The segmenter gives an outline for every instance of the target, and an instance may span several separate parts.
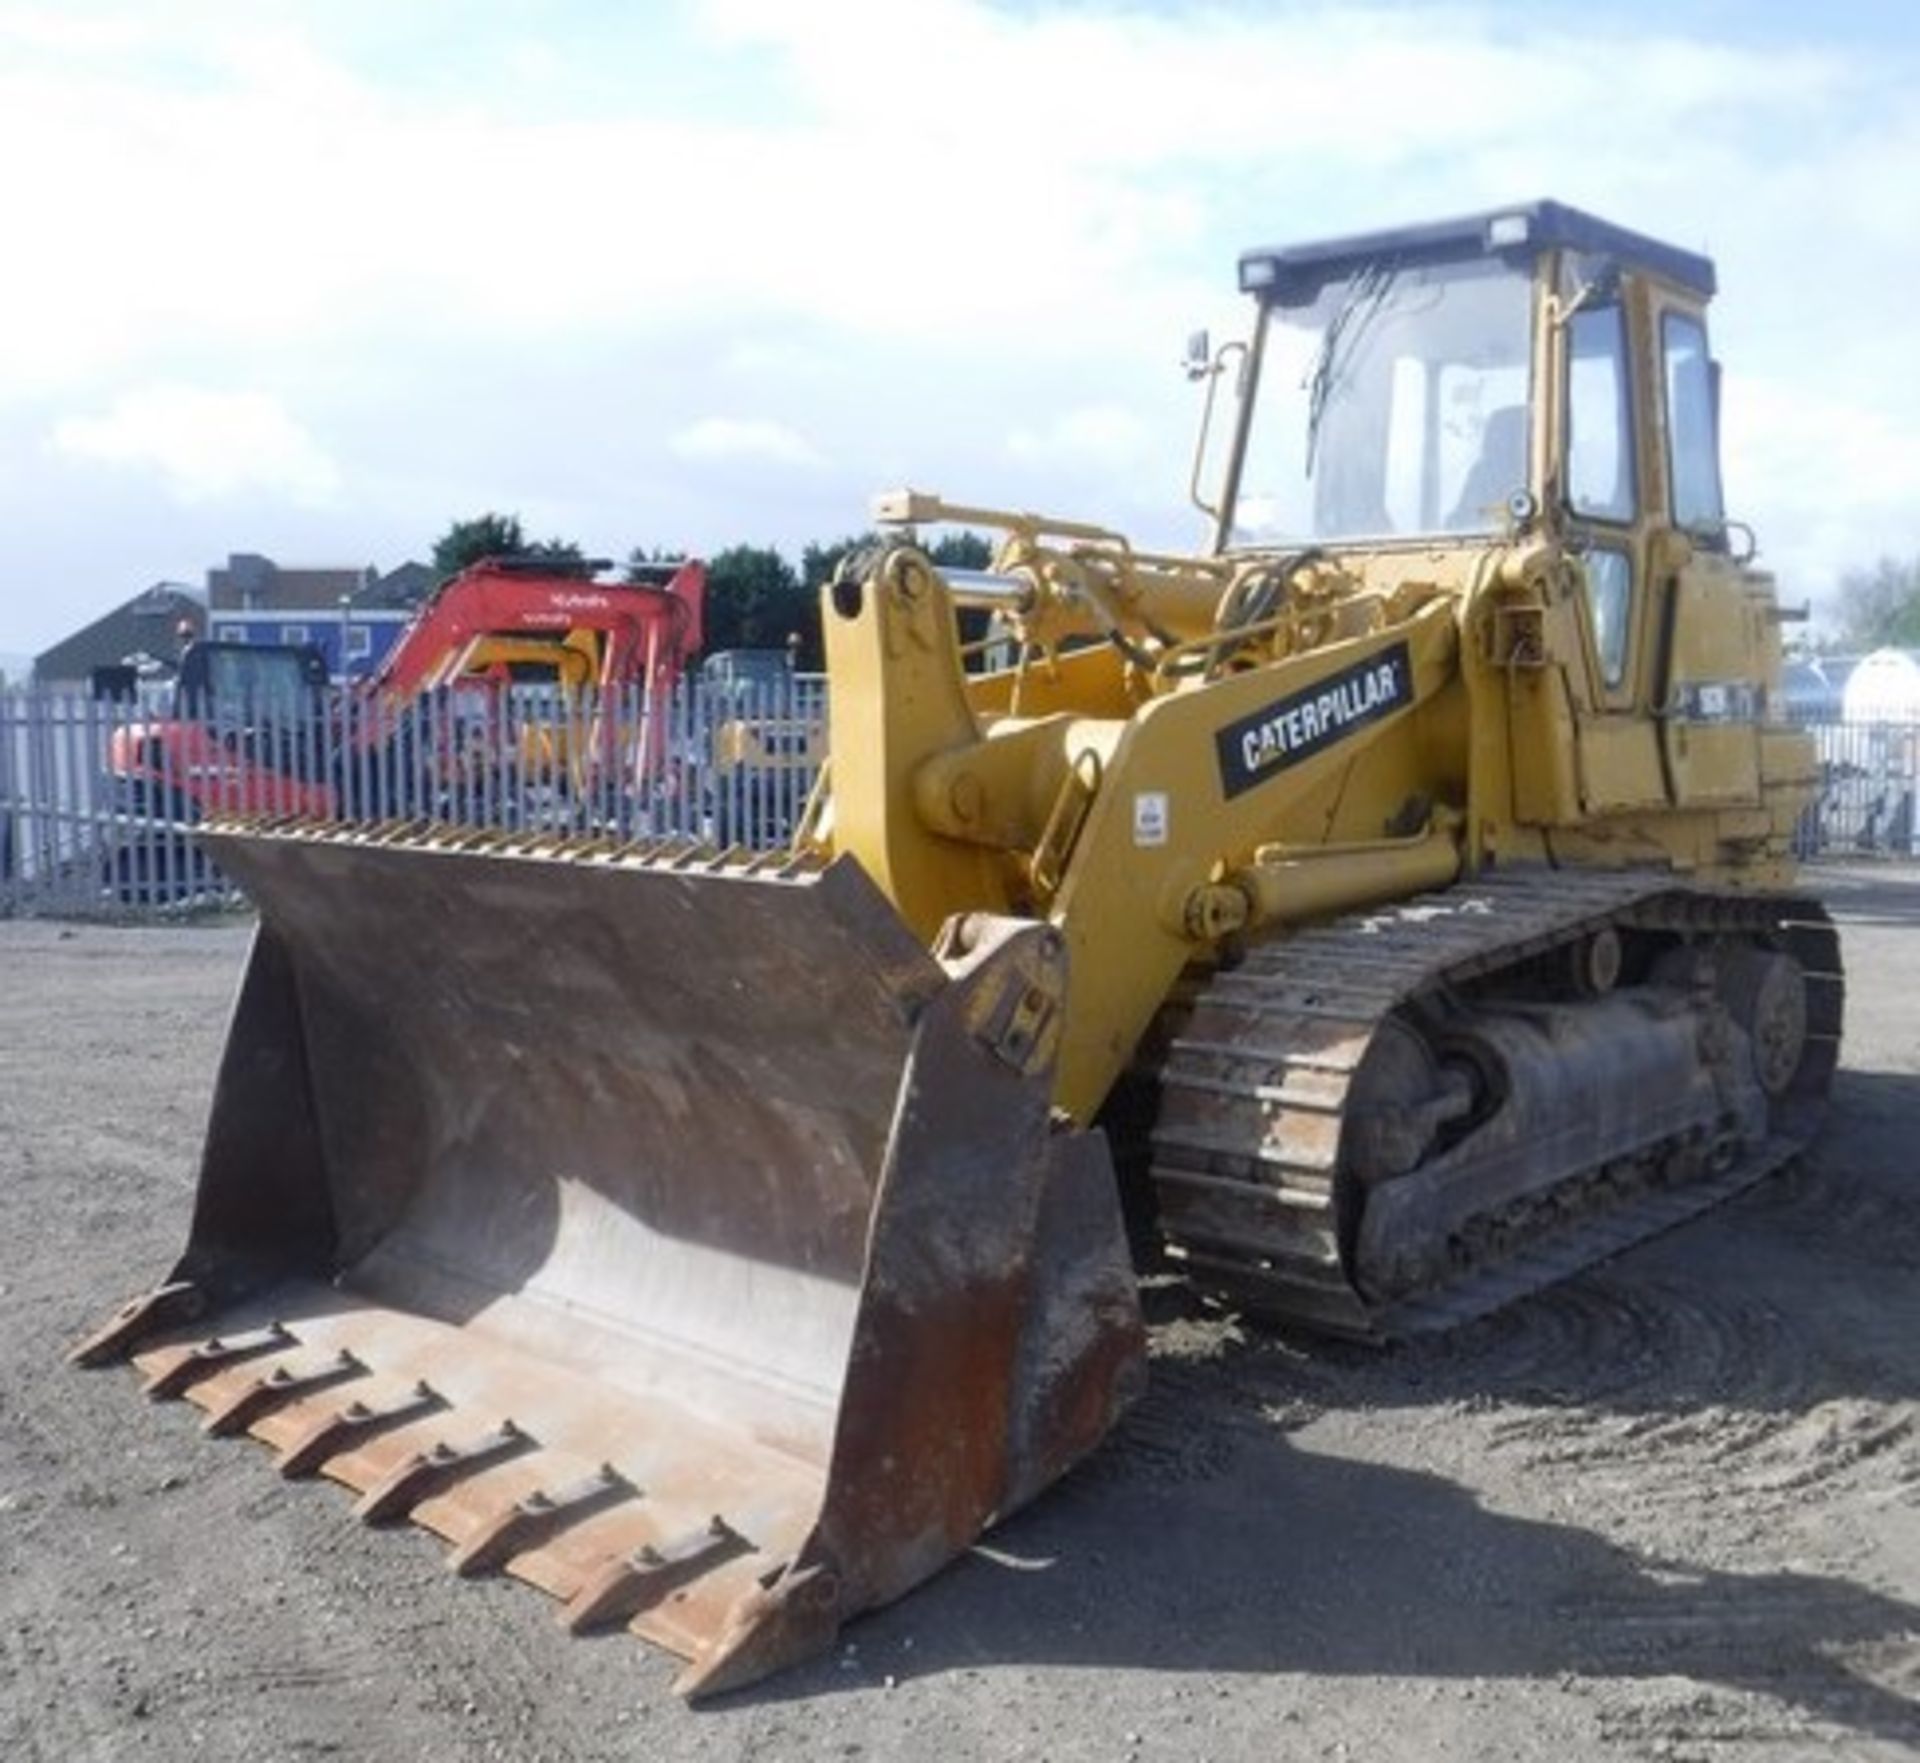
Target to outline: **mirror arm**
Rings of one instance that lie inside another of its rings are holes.
[[[1200,480],[1205,460],[1218,387],[1230,355],[1237,352],[1244,358],[1248,350],[1246,344],[1237,340],[1224,343],[1202,374],[1207,382],[1206,393],[1192,461],[1188,491],[1190,502],[1200,512],[1216,522],[1220,519],[1220,509],[1206,500],[1201,491]],[[1244,359],[1240,383],[1244,384]]]

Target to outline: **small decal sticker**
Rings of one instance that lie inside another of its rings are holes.
[[[1133,811],[1133,841],[1136,847],[1162,847],[1169,842],[1169,797],[1166,792],[1150,791],[1135,793]]]
[[[1760,690],[1750,682],[1729,681],[1725,682],[1683,682],[1674,687],[1667,713],[1671,719],[1694,723],[1733,723],[1756,722],[1764,719],[1764,701]]]
[[[1352,733],[1381,720],[1414,702],[1409,646],[1400,641],[1218,730],[1215,737],[1223,794],[1228,800],[1281,772],[1312,757]]]

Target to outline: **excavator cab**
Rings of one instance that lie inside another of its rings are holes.
[[[117,800],[128,813],[161,814],[186,824],[222,797],[227,805],[270,806],[289,813],[306,809],[316,788],[324,789],[333,761],[333,733],[328,696],[329,673],[323,653],[311,644],[250,644],[243,641],[197,640],[183,650],[174,688],[175,715],[137,722],[115,732],[109,747],[107,768]]]

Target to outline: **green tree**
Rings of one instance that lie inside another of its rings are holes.
[[[641,582],[655,579],[663,565],[677,565],[686,560],[689,555],[683,548],[636,546],[629,551],[624,566],[624,579],[630,582]]]
[[[733,648],[785,648],[797,638],[799,666],[812,670],[822,665],[817,597],[808,591],[791,564],[774,548],[737,544],[717,552],[708,560],[705,616],[706,646],[709,651]]]
[[[1887,646],[1920,647],[1920,557],[1903,561],[1884,555],[1870,568],[1853,569],[1842,576],[1839,586],[1838,624],[1841,641],[1848,649],[1865,650]]]
[[[434,569],[443,579],[486,557],[516,554],[524,549],[526,542],[518,515],[501,515],[489,512],[468,520],[454,522],[434,545],[432,556]]]
[[[600,568],[605,566],[605,560],[592,560],[587,558],[577,543],[555,537],[534,544],[526,548],[520,555],[541,560],[559,573],[591,576]]]
[[[830,581],[843,560],[855,551],[892,542],[916,542],[912,531],[892,530],[883,533],[870,529],[866,533],[845,536],[829,542],[809,542],[802,551],[801,578],[805,587],[816,591]],[[992,558],[992,546],[985,537],[968,529],[944,533],[926,549],[928,557],[938,566],[950,568],[985,569]]]
[[[808,591],[815,594],[833,578],[841,563],[849,554],[875,542],[878,536],[871,531],[860,535],[849,535],[827,542],[810,541],[804,547],[801,560],[801,582]]]
[[[433,567],[442,580],[477,562],[490,557],[539,558],[561,573],[590,574],[589,563],[576,543],[556,538],[529,544],[518,516],[489,512],[471,519],[454,522],[433,546]]]
[[[935,564],[945,568],[982,569],[988,568],[994,548],[986,537],[967,528],[943,534],[929,550],[928,555]]]
[[[706,560],[705,649],[709,652],[735,648],[793,649],[798,667],[811,671],[823,666],[819,596],[846,556],[867,546],[908,535],[869,532],[805,544],[798,571],[776,548],[742,544],[721,549]],[[944,534],[927,552],[936,564],[958,568],[984,568],[991,557],[991,545],[978,534],[966,531]],[[627,580],[644,579],[657,565],[679,561],[687,554],[682,550],[641,545],[630,549],[624,565]],[[963,614],[963,628],[970,633],[975,614]]]

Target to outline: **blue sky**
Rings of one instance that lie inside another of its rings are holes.
[[[1115,523],[1156,544],[1197,540],[1183,497],[1196,408],[1174,365],[1186,330],[1243,323],[1232,277],[1240,248],[1553,195],[1717,256],[1730,498],[1797,599],[1883,552],[1920,555],[1920,356],[1909,315],[1920,255],[1920,25],[1896,5],[1124,5],[956,0],[699,0],[653,5],[0,0],[0,132],[12,249],[0,299],[0,651],[30,651],[158,578],[195,580],[233,549],[300,563],[392,562],[423,553],[450,519],[495,507],[612,556],[634,545],[799,544],[861,526],[871,492],[895,483]]]

